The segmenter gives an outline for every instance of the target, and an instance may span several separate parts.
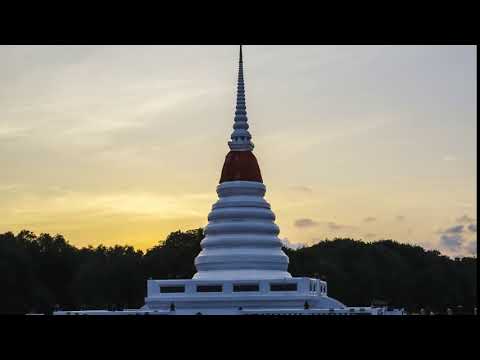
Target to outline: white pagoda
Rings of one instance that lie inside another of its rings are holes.
[[[327,296],[327,284],[322,280],[306,278],[293,278],[288,271],[288,258],[282,250],[282,243],[278,237],[279,227],[274,223],[275,217],[268,202],[264,198],[266,190],[257,161],[253,153],[254,146],[251,140],[246,109],[242,46],[240,52],[236,108],[232,135],[229,143],[230,151],[226,157],[217,191],[219,199],[213,206],[208,218],[209,222],[205,229],[205,237],[201,243],[202,250],[195,260],[197,272],[191,280],[149,280],[145,309],[167,311],[174,310],[176,314],[237,314],[284,310],[304,311],[306,309],[344,309],[345,305]]]
[[[56,312],[57,315],[71,314],[106,315],[140,314],[163,315],[273,315],[286,314],[290,315],[375,314],[383,314],[387,309],[373,308],[348,308],[340,302],[328,296],[327,283],[319,279],[302,277],[294,279],[288,271],[289,259],[282,250],[282,243],[278,237],[279,228],[275,223],[275,215],[272,211],[269,203],[264,198],[266,190],[256,158],[253,153],[254,147],[249,129],[246,107],[242,49],[240,45],[240,52],[236,108],[232,136],[228,144],[230,149],[225,160],[219,184],[216,189],[219,199],[213,206],[208,218],[208,224],[205,229],[205,237],[201,243],[202,250],[195,259],[196,273],[192,279],[178,280],[148,280],[144,307],[138,310],[106,311]]]

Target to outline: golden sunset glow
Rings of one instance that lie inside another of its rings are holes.
[[[237,46],[0,46],[0,232],[27,230],[63,234],[74,246],[128,244],[145,250],[155,245],[173,231],[193,229],[207,225],[207,215],[217,198],[216,191],[233,122],[237,58]],[[244,50],[247,111],[257,157],[267,189],[266,199],[271,203],[281,230],[280,237],[291,244],[311,244],[326,238],[347,237],[369,241],[388,239],[417,244],[452,255],[476,254],[476,126],[476,48],[472,46],[246,46]],[[465,229],[453,247],[448,229],[461,224]]]

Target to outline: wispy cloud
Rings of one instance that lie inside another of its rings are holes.
[[[339,224],[334,222],[328,222],[327,225],[329,229],[333,231],[344,230],[355,230],[356,228],[355,226]]]
[[[301,219],[297,219],[294,224],[297,228],[312,228],[320,226],[326,226],[330,232],[331,231],[335,232],[342,231],[348,231],[357,229],[357,227],[351,225],[347,225],[341,224],[331,221],[326,222],[322,221],[316,221],[312,219],[308,218],[303,218]]]
[[[306,193],[312,193],[313,191],[310,187],[304,186],[291,186],[290,188],[295,191]]]
[[[474,205],[472,203],[462,202],[458,202],[457,205],[458,207],[467,208],[472,208]]]
[[[463,244],[465,240],[463,236],[460,234],[456,234],[448,235],[450,234],[445,234],[440,237],[440,243],[442,247],[454,252],[458,252]]]
[[[459,224],[437,232],[440,234],[439,245],[441,250],[445,250],[449,253],[456,255],[472,255],[472,244],[472,240],[469,240],[469,234],[476,233],[476,224],[469,224],[466,228],[464,224]],[[475,243],[475,250],[476,248],[476,238],[473,242]]]
[[[367,223],[374,222],[377,220],[375,217],[368,217],[363,220],[363,221]]]
[[[27,136],[30,129],[26,128],[18,127],[12,127],[0,124],[0,140],[4,140],[13,139],[21,137]]]
[[[19,201],[12,210],[17,217],[53,218],[67,213],[98,216],[100,214],[107,216],[125,215],[132,216],[139,216],[165,219],[183,217],[202,217],[206,219],[206,213],[200,210],[209,204],[214,197],[210,194],[196,193],[192,194],[187,193],[179,196],[143,192],[111,193],[98,194],[77,192],[64,190],[58,190],[47,193],[42,196],[35,193],[24,192],[23,201]]]
[[[476,256],[477,254],[477,241],[475,238],[474,240],[469,242],[465,247],[465,250],[468,255],[472,256]]]
[[[396,220],[400,222],[404,221],[406,218],[406,217],[402,215],[398,215],[397,217],[396,215]]]
[[[443,158],[444,161],[455,161],[458,159],[455,156],[451,155],[445,155]]]
[[[296,227],[301,228],[309,228],[314,227],[319,225],[319,223],[311,219],[307,218],[303,218],[301,219],[297,219],[294,224]]]
[[[452,234],[460,234],[464,232],[465,228],[465,226],[463,225],[456,225],[443,230],[439,230],[438,233],[441,234],[447,234],[445,235]]]
[[[13,184],[6,184],[4,185],[0,184],[0,192],[14,192],[18,191],[21,187],[19,185]]]
[[[464,224],[468,223],[472,223],[476,220],[472,218],[467,215],[464,215],[460,217],[456,220],[459,223]]]

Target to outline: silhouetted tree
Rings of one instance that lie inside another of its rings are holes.
[[[191,278],[195,272],[194,259],[201,250],[200,243],[204,236],[202,228],[185,232],[179,231],[171,233],[166,239],[144,253],[129,246],[104,246],[77,248],[71,245],[60,235],[42,234],[38,236],[24,229],[15,236],[11,231],[0,235],[0,313],[22,314],[32,311],[47,313],[59,308],[67,310],[84,308],[99,309],[137,308],[143,305],[147,278]],[[418,312],[423,308],[427,312],[444,313],[448,307],[456,312],[472,312],[476,304],[477,258],[450,259],[437,251],[427,251],[422,248],[389,240],[367,243],[350,239],[335,239],[320,242],[312,246],[295,250],[284,248],[290,260],[289,271],[295,276],[319,277],[328,281],[329,295],[349,305],[369,306],[373,300],[409,310]]]

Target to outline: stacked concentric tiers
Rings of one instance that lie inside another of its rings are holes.
[[[251,138],[246,111],[242,48],[240,48],[240,56],[237,95],[237,103],[234,122],[234,128],[229,145],[231,150],[226,157],[217,191],[219,199],[213,206],[212,210],[208,217],[209,223],[205,230],[205,237],[201,244],[202,250],[195,260],[197,271],[193,279],[204,280],[229,280],[274,279],[292,278],[288,271],[288,258],[282,250],[282,243],[278,237],[279,229],[275,222],[275,216],[268,203],[264,199],[266,188],[263,182],[257,160],[252,151],[254,147]]]
[[[327,283],[319,279],[309,278],[293,278],[288,272],[288,258],[282,250],[282,244],[278,237],[279,229],[275,222],[275,216],[264,198],[266,190],[256,158],[253,153],[253,146],[249,130],[245,101],[242,48],[240,48],[240,59],[237,102],[233,132],[229,143],[230,151],[226,157],[217,191],[219,199],[214,205],[208,217],[209,222],[205,230],[205,237],[201,243],[202,250],[195,260],[197,272],[192,279],[148,280],[145,306],[138,310],[116,312],[104,311],[81,311],[74,314],[128,315],[139,314],[166,315],[227,315],[282,314],[310,315],[337,314],[353,315],[379,312],[375,309],[357,309],[347,307],[327,294]],[[61,316],[71,312],[55,312]]]

